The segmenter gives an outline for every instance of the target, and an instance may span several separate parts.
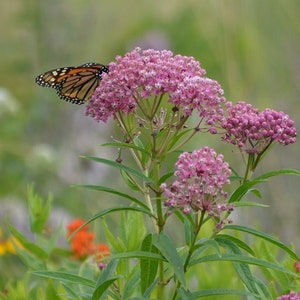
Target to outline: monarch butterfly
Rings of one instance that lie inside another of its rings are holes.
[[[35,79],[36,83],[42,86],[51,87],[55,89],[59,97],[64,100],[73,103],[78,104],[82,104],[88,101],[96,88],[99,84],[102,78],[102,73],[104,72],[108,73],[108,67],[104,65],[96,63],[88,63],[75,67],[67,67],[59,68],[52,70],[46,72],[40,75]]]

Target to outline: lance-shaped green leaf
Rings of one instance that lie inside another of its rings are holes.
[[[72,274],[64,272],[52,271],[34,271],[36,272],[32,272],[31,274],[47,278],[50,278],[64,282],[75,283],[73,284],[78,284],[90,287],[95,288],[95,282],[92,280],[87,278]]]
[[[226,289],[203,289],[203,290],[192,293],[195,298],[195,299],[202,298],[206,299],[206,297],[213,296],[221,296],[232,295],[249,296],[253,296],[253,294],[245,291],[240,290]],[[223,298],[218,298],[221,299]]]
[[[157,273],[158,265],[158,261],[154,261],[149,259],[141,259],[140,262],[141,282],[141,289],[142,293],[146,293],[145,292],[153,282],[155,279]],[[158,249],[153,245],[152,240],[152,235],[148,234],[144,239],[142,243],[141,250],[146,252],[157,253],[158,253]]]
[[[277,246],[281,249],[287,253],[294,259],[298,261],[300,261],[300,257],[296,254],[288,247],[282,243],[282,242],[270,235],[254,229],[248,227],[236,225],[227,225],[223,228],[226,229],[228,229],[240,231],[245,232],[263,239]]]
[[[132,202],[148,210],[150,210],[149,209],[146,204],[136,198],[131,196],[131,195],[126,194],[114,189],[103,186],[93,185],[75,185],[77,186],[87,188],[94,190],[101,191],[119,196],[123,198],[127,199]]]
[[[245,195],[252,191],[252,189],[251,188],[256,185],[265,181],[265,179],[259,179],[261,180],[256,179],[245,183],[240,186],[231,194],[228,202],[231,203],[239,202]]]
[[[213,254],[214,255],[208,255],[199,259],[198,259],[191,261],[190,265],[193,265],[206,262],[226,261],[230,261],[235,262],[244,263],[252,265],[256,265],[262,267],[277,270],[291,275],[296,277],[300,277],[299,276],[298,274],[287,269],[278,264],[276,264],[260,259],[252,257],[243,256],[243,255],[228,254],[224,254],[221,256]]]
[[[268,172],[259,176],[254,179],[243,184],[236,189],[231,195],[229,201],[229,203],[234,203],[239,201],[248,193],[253,191],[251,188],[256,185],[263,182],[272,177],[280,175],[293,175],[300,176],[300,171],[295,170],[291,169],[282,169],[284,170],[279,170]],[[255,189],[254,192],[258,197],[259,195]]]
[[[227,244],[229,244],[231,242],[235,244],[238,247],[246,251],[250,254],[254,256],[254,253],[252,249],[243,241],[231,235],[219,234],[215,237],[215,239],[218,243]],[[227,242],[228,240],[228,243]]]
[[[102,296],[107,290],[114,282],[116,280],[122,277],[119,275],[105,281],[104,281],[99,285],[98,285],[93,294],[92,299],[92,300],[96,300],[101,299]]]
[[[108,165],[123,171],[128,173],[134,176],[139,178],[144,181],[149,183],[153,183],[152,180],[141,172],[137,170],[122,164],[115,161],[105,159],[96,157],[88,156],[82,156],[82,157],[90,160]]]
[[[108,143],[103,144],[100,146],[112,146],[122,148],[127,148],[137,150],[137,151],[142,152],[150,156],[152,154],[149,151],[142,147],[131,143],[114,142],[110,142]]]
[[[111,258],[114,259],[127,259],[132,258],[147,259],[155,261],[164,261],[164,262],[168,261],[159,254],[150,252],[138,251],[133,251],[131,252],[125,252],[111,255]]]
[[[180,257],[174,244],[168,236],[163,232],[162,232],[158,235],[154,235],[153,238],[153,244],[158,248],[161,253],[166,259],[169,262],[173,269],[177,280],[181,283],[182,286],[185,287],[186,283],[185,284],[184,268],[182,259]]]
[[[41,248],[35,244],[31,242],[23,235],[13,226],[9,223],[8,222],[8,226],[10,230],[13,235],[22,245],[26,250],[33,254],[41,259],[46,259],[48,256],[48,254]]]
[[[233,262],[233,265],[239,277],[250,292],[257,294],[259,293],[256,284],[257,281],[255,276],[252,273],[248,264],[236,262]],[[226,250],[226,252],[236,255],[242,255],[242,251],[241,250],[236,244],[233,240],[228,240],[220,238],[219,237],[218,241]]]
[[[151,213],[150,211],[143,208],[134,207],[130,206],[123,206],[121,207],[117,207],[104,210],[103,210],[96,214],[83,224],[74,231],[69,237],[69,239],[71,239],[73,235],[88,224],[99,218],[111,213],[121,211],[134,211],[143,213],[148,215],[156,219],[156,216]]]
[[[268,172],[259,176],[254,179],[257,180],[264,180],[269,178],[272,177],[280,175],[293,175],[300,176],[300,171],[292,169],[284,169],[280,170],[277,170]]]

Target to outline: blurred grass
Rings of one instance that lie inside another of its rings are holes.
[[[116,200],[107,199],[104,195],[68,186],[79,183],[85,184],[110,182],[114,175],[102,167],[80,159],[79,155],[95,155],[113,158],[114,154],[97,146],[108,140],[113,131],[110,125],[98,124],[84,116],[84,107],[72,105],[59,100],[53,90],[40,88],[33,80],[37,75],[49,69],[61,66],[78,65],[85,62],[94,61],[106,64],[135,46],[158,48],[167,47],[175,53],[194,56],[207,71],[207,76],[219,81],[224,89],[226,98],[234,102],[244,100],[262,109],[266,107],[283,110],[291,116],[299,127],[300,52],[299,21],[300,2],[296,0],[225,0],[190,0],[142,1],[54,0],[50,2],[45,0],[16,0],[8,2],[2,1],[0,16],[0,83],[16,100],[18,110],[8,111],[0,108],[0,134],[1,138],[0,153],[0,201],[7,201],[11,197],[24,200],[28,183],[35,182],[37,190],[43,194],[53,193],[55,205],[65,207],[70,214],[82,217],[89,216],[99,210],[113,205]],[[298,202],[300,188],[299,179],[287,177],[270,183],[264,193],[266,202],[272,206],[268,211],[245,213],[248,223],[260,219],[267,231],[275,232],[288,242],[294,241],[299,233]],[[300,153],[298,144],[284,148],[276,145],[259,171],[283,168],[299,168]],[[239,164],[239,159],[233,156],[230,148],[216,143],[217,152],[225,150],[226,159],[233,164]],[[195,141],[195,146],[206,144],[207,140]]]

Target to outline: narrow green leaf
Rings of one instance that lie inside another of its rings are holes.
[[[135,207],[129,206],[126,206],[122,207],[117,207],[108,209],[101,211],[89,219],[89,220],[79,227],[77,229],[69,238],[69,239],[73,237],[72,236],[82,228],[88,224],[92,222],[97,219],[102,217],[113,212],[122,211],[134,211],[144,213],[154,218],[157,218],[148,210],[144,210],[146,209]]]
[[[108,142],[110,143],[105,143],[100,146],[112,146],[122,148],[128,148],[132,149],[137,150],[140,152],[142,152],[150,156],[152,154],[144,148],[140,146],[133,144],[129,143],[115,142]]]
[[[258,290],[258,295],[260,295],[260,298],[265,299],[272,299],[272,297],[271,292],[270,292],[268,287],[263,281],[256,277],[254,278],[256,286]],[[284,274],[284,275],[289,276],[285,274]],[[273,269],[272,272],[274,272]],[[261,296],[262,294],[263,296],[263,297]],[[269,282],[268,285],[270,284]],[[282,274],[284,273],[280,273]]]
[[[259,293],[256,286],[256,279],[254,275],[252,273],[248,264],[236,262],[233,262],[233,265],[239,277],[250,292],[257,294]],[[235,255],[242,255],[242,253],[240,249],[233,241],[229,240],[223,240],[223,247],[226,248],[227,252],[228,252]]]
[[[128,300],[155,300],[153,298],[143,297],[144,296],[140,296],[138,297],[128,298]]]
[[[250,268],[248,264],[244,263],[233,262],[234,267],[239,277],[242,281],[249,291],[255,294],[258,294],[258,291],[256,285],[256,279],[254,275],[251,272]]]
[[[91,218],[83,225],[81,226],[83,227],[89,223],[105,215],[113,212],[122,211],[132,211],[144,213],[154,218],[155,218],[155,214],[154,216],[148,209],[146,210],[142,208],[135,207],[129,206],[125,206],[123,207],[117,207],[104,210],[98,213]]]
[[[253,186],[263,182],[266,181],[263,179],[256,179],[245,183],[240,186],[231,194],[228,202],[231,203],[239,202],[244,196],[250,192],[251,192],[251,187],[253,187]]]
[[[136,291],[139,290],[139,287],[141,279],[140,269],[139,264],[136,264],[128,276],[126,276],[126,282],[123,291],[123,299],[129,299],[132,295],[136,294]]]
[[[194,259],[206,250],[209,249],[213,249],[217,254],[221,256],[221,251],[219,245],[215,240],[207,238],[203,238],[199,240],[198,240],[196,244],[194,246],[192,250],[193,251],[194,251],[192,258]]]
[[[193,292],[194,297],[198,299],[199,298],[203,297],[227,295],[234,295],[249,296],[253,296],[253,294],[245,291],[240,290],[224,289],[210,289],[206,290],[202,290],[197,292]]]
[[[254,252],[253,251],[246,243],[239,239],[230,235],[220,234],[218,234],[215,238],[216,241],[221,244],[225,244],[228,245],[227,241],[233,242],[236,246],[246,251],[250,254],[254,256]]]
[[[117,276],[115,277],[102,282],[100,285],[98,285],[94,292],[92,296],[92,300],[99,300],[101,297],[106,291],[113,283],[116,280],[120,278],[121,278],[121,276]]]
[[[126,231],[127,240],[127,244],[126,244],[128,251],[133,251],[138,250],[141,246],[142,240],[146,234],[146,230],[144,220],[144,218],[142,214],[137,214],[136,212],[132,211],[128,211],[124,214],[126,214],[126,224],[124,224],[124,227]]]
[[[267,208],[270,206],[268,205],[252,201],[241,201],[239,202],[235,202],[235,207],[258,207]],[[253,191],[252,189],[251,191]]]
[[[107,265],[103,270],[100,275],[97,281],[96,286],[97,287],[109,279],[112,279],[118,265],[119,261],[118,259],[111,259],[109,263]]]
[[[223,228],[245,232],[250,234],[261,238],[277,246],[281,249],[287,253],[294,259],[298,261],[300,261],[300,257],[295,254],[292,250],[277,239],[272,236],[267,234],[260,231],[258,231],[248,227],[236,225],[227,225]]]
[[[111,259],[109,263],[107,265],[102,271],[97,281],[95,290],[93,296],[96,299],[100,299],[100,295],[104,295],[103,299],[106,299],[105,294],[108,290],[109,286],[117,279],[122,277],[120,276],[114,276],[115,273],[120,260],[116,259]]]
[[[140,189],[139,185],[138,185],[128,173],[122,170],[120,170],[120,173],[125,184],[131,189],[135,191],[139,191]]]
[[[262,258],[275,263],[279,263],[278,259],[277,258],[281,257],[280,264],[281,264],[285,266],[291,264],[291,260],[289,256],[286,256],[282,261],[282,257],[278,255],[279,248],[273,249],[277,246],[271,245],[264,240],[263,240],[258,245],[259,249],[259,253]],[[269,281],[273,280],[275,281],[277,286],[279,286],[281,290],[285,290],[283,289],[290,284],[291,279],[289,275],[274,271],[270,270],[266,270],[266,272],[264,272],[265,277],[269,279]],[[285,263],[288,261],[288,264]]]
[[[110,257],[113,259],[125,259],[132,258],[147,259],[155,261],[162,261],[166,262],[166,259],[165,259],[159,254],[149,252],[139,251],[133,251],[131,252],[126,252],[122,253],[114,254]]]
[[[231,166],[230,165],[231,172],[232,170],[232,176],[231,174],[230,179],[231,183],[233,181],[237,181],[241,182],[243,180],[243,176],[242,178],[235,169]]]
[[[183,136],[188,133],[195,130],[196,129],[187,129],[182,131],[179,134],[173,138],[172,139],[168,144],[168,152],[170,152],[170,151]]]
[[[32,254],[26,250],[17,248],[16,250],[17,252],[18,258],[26,265],[28,269],[33,270],[38,270],[45,269],[46,267],[46,261],[38,258],[37,256]]]
[[[142,152],[141,150],[141,163],[144,167],[152,156],[152,149],[151,143],[144,145],[141,139],[137,136],[136,136],[133,141],[135,145],[145,150],[147,152]]]
[[[88,156],[82,156],[82,157],[90,160],[108,165],[116,168],[125,172],[127,172],[141,179],[146,182],[151,183],[153,183],[151,179],[140,172],[132,168],[122,164],[115,161],[105,159],[96,157]]]
[[[122,211],[121,216],[120,226],[119,231],[118,238],[121,240],[125,247],[124,246],[125,251],[120,251],[123,252],[128,252],[133,251],[138,249],[130,249],[130,250],[126,247],[128,247],[128,235],[127,226],[126,221],[127,223],[127,217],[129,212],[125,211]],[[117,252],[119,252],[118,250]]]
[[[66,292],[70,294],[70,296],[68,295],[69,298],[75,300],[82,300],[82,297],[75,292],[68,284],[61,282],[63,283],[61,283]]]
[[[181,288],[178,289],[179,295],[180,295],[182,300],[194,300],[196,299],[194,295],[188,290],[185,290],[185,289],[181,287]]]
[[[161,185],[159,184],[165,183],[168,179],[174,175],[174,172],[171,172],[164,174],[159,180],[158,184]]]
[[[145,165],[146,165],[146,164],[150,157],[146,154],[142,155],[142,164]],[[147,150],[150,154],[151,152],[151,157],[152,155],[152,145],[153,144],[149,143],[145,146],[146,152]]]
[[[103,186],[95,185],[75,185],[77,186],[86,188],[94,190],[106,192],[112,194],[117,195],[124,198],[129,200],[134,203],[148,210],[150,210],[149,209],[146,204],[145,204],[136,198],[135,198],[130,195],[126,194],[114,189]]]
[[[192,261],[190,265],[199,264],[199,263],[215,261],[228,261],[244,263],[252,265],[256,265],[262,267],[277,270],[291,275],[297,277],[299,277],[299,275],[281,266],[270,262],[255,258],[251,257],[247,257],[242,255],[224,254],[221,256],[217,255],[213,254],[215,255],[208,255],[199,259],[195,260]]]
[[[153,244],[158,248],[161,253],[167,260],[173,268],[175,274],[177,279],[181,284],[184,288],[186,286],[184,273],[184,269],[182,260],[179,255],[178,256],[177,250],[174,244],[168,236],[163,232],[162,232],[158,235],[154,235],[153,238]]]
[[[254,194],[257,198],[262,199],[263,198],[261,192],[257,189],[251,189],[250,192]]]
[[[300,176],[300,171],[295,170],[291,169],[282,169],[284,170],[279,170],[268,172],[262,175],[255,178],[255,179],[245,183],[238,187],[231,195],[229,201],[229,203],[234,203],[240,201],[247,193],[252,192],[251,187],[252,187],[267,180],[268,178],[280,175],[295,175]],[[258,196],[260,196],[260,193],[256,190],[254,190],[254,193]]]
[[[150,299],[151,294],[152,294],[153,290],[157,287],[158,281],[160,279],[156,278],[154,282],[153,280],[153,282],[148,288],[143,295],[143,297],[148,298],[146,299]],[[153,300],[153,298],[151,298],[151,300]]]
[[[188,218],[184,218],[183,221],[184,219],[184,224],[185,240],[185,244],[187,245],[191,245],[192,240],[193,236],[193,228],[195,228],[190,225],[192,225],[190,221],[189,222]]]
[[[31,273],[31,274],[47,278],[50,278],[64,282],[68,282],[76,284],[78,284],[90,287],[95,288],[95,283],[94,281],[87,278],[82,277],[77,275],[74,275],[69,273],[54,271],[35,271]]]
[[[259,176],[254,179],[257,180],[264,180],[269,178],[272,177],[280,175],[293,175],[300,176],[300,171],[292,169],[280,169],[282,170],[277,170],[268,172]]]
[[[144,293],[152,283],[155,279],[157,273],[158,265],[158,261],[154,261],[149,259],[141,259],[140,262],[141,283],[141,292]],[[158,253],[158,249],[153,245],[152,240],[152,235],[148,234],[144,239],[142,243],[141,250],[145,252]]]
[[[101,218],[102,228],[103,228],[106,239],[106,240],[110,245],[114,251],[112,252],[125,252],[126,250],[126,248],[123,242],[124,241],[121,241],[119,237],[116,237],[116,236],[111,230],[107,224],[104,218]]]
[[[184,222],[188,221],[191,225],[193,227],[195,226],[195,222],[191,214],[186,215],[182,213],[183,212],[179,210],[175,210],[173,213],[184,225]]]
[[[31,242],[23,235],[11,224],[8,221],[7,224],[10,230],[13,235],[22,245],[25,249],[36,256],[41,259],[46,259],[48,256],[48,254],[41,248],[35,244]]]
[[[56,248],[58,243],[59,238],[62,236],[64,228],[61,226],[56,230],[54,231],[51,237],[47,239],[47,243],[45,243],[43,244],[46,252],[49,254]],[[63,249],[63,251],[61,251],[60,255],[67,254],[65,253],[67,252],[63,252],[67,249]],[[69,253],[69,251],[67,251],[68,255]]]

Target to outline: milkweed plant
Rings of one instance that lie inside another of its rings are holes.
[[[43,263],[30,264],[31,276],[50,279],[57,299],[281,299],[300,299],[299,266],[300,259],[293,249],[276,238],[257,229],[236,224],[233,215],[239,215],[239,207],[265,207],[262,203],[247,199],[250,194],[260,200],[262,196],[257,187],[272,177],[285,174],[300,175],[300,171],[289,169],[272,171],[256,176],[257,167],[276,143],[285,146],[296,142],[296,131],[294,122],[286,113],[268,108],[260,110],[245,102],[232,103],[225,99],[223,90],[218,82],[205,76],[206,72],[193,57],[175,55],[170,51],[142,50],[137,48],[123,56],[118,56],[109,65],[109,73],[103,73],[101,82],[94,92],[86,108],[86,114],[100,124],[112,120],[116,125],[117,134],[103,146],[115,148],[116,160],[88,156],[84,158],[118,169],[126,187],[87,185],[83,186],[122,199],[124,204],[98,212],[87,221],[78,221],[69,226],[69,238],[76,256],[82,258],[79,269],[65,265],[54,268],[55,264]],[[231,167],[222,155],[208,145],[187,151],[191,144],[195,145],[204,134],[213,136],[217,141],[231,145],[235,159],[239,156],[244,166],[240,174]],[[49,257],[50,250],[28,242],[11,225],[11,230],[23,245],[19,253],[29,252],[40,259]],[[115,212],[121,212],[120,238],[114,235],[104,219]],[[92,224],[103,227],[108,245],[97,245],[92,234],[86,228]],[[176,239],[178,232],[182,239]]]

